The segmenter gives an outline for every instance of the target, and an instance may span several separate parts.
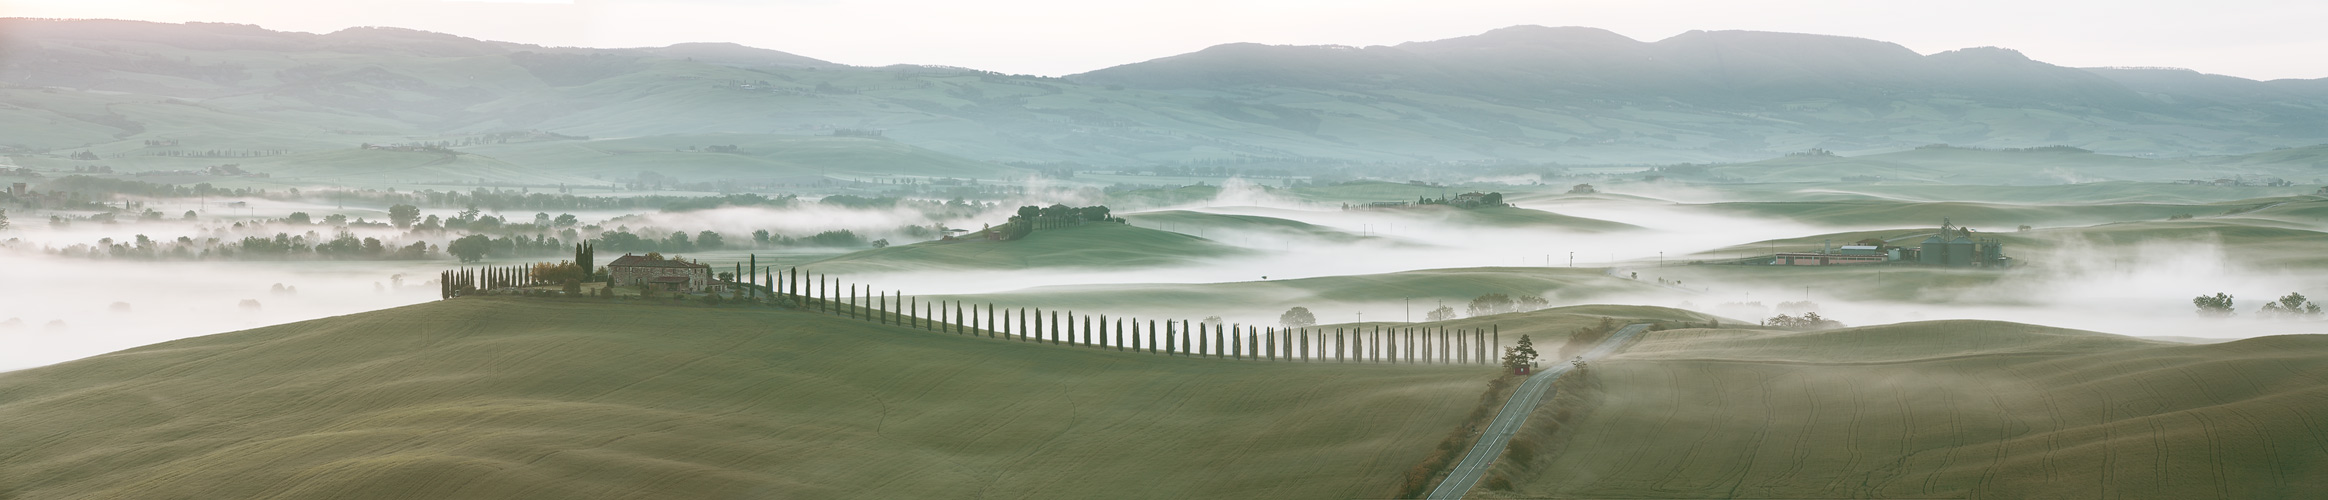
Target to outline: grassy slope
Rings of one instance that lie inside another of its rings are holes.
[[[1188,229],[1201,228],[1209,230],[1241,231],[1313,238],[1336,242],[1351,242],[1373,239],[1332,228],[1289,219],[1250,215],[1220,214],[1182,210],[1166,210],[1122,215],[1133,225],[1144,227],[1158,227],[1175,232],[1184,232]]]
[[[429,304],[176,341],[0,376],[0,498],[579,498],[1224,497],[1341,498],[1379,494],[1469,410],[1487,374],[1476,368],[1303,365],[1196,360],[959,337],[798,313],[476,298]]]
[[[1541,294],[1559,304],[1563,297],[1584,298],[1613,294],[1657,292],[1659,288],[1636,281],[1607,277],[1600,269],[1526,268],[1466,268],[1422,270],[1380,274],[1216,283],[1163,283],[1051,286],[1006,293],[960,298],[1005,307],[1054,307],[1148,315],[1183,315],[1190,311],[1241,310],[1275,315],[1295,306],[1316,308],[1326,303],[1376,304],[1397,307],[1409,297],[1418,320],[1440,300],[1459,311],[1473,298],[1490,292],[1518,296]]]
[[[1845,176],[1879,176],[1889,179],[1944,182],[1956,184],[2050,184],[2104,180],[2168,181],[2206,176],[2206,167],[2175,160],[2160,160],[2071,151],[2044,150],[2030,151],[1999,151],[1945,147],[1916,149],[1852,157],[1788,157],[1713,168],[1714,173],[1764,182],[1832,181]]]
[[[1937,227],[1944,217],[1956,224],[1994,231],[2009,231],[2019,225],[2046,226],[2074,225],[2143,220],[2160,220],[2180,214],[2201,215],[2221,213],[2229,208],[2215,205],[2136,204],[2025,205],[1953,202],[1912,202],[1881,200],[1860,201],[1762,202],[1731,202],[1707,204],[1707,208],[1748,216],[1785,218],[1808,223],[1838,226]]]
[[[1944,321],[1801,333],[1684,330],[1653,333],[1620,357],[1592,366],[1598,401],[1544,440],[1552,454],[1526,466],[1507,463],[1497,470],[1517,485],[1512,491],[1487,492],[1486,497],[2005,498],[2291,498],[2328,488],[2328,414],[2328,335],[2277,336],[2208,345],[2180,345],[2093,333],[1996,322]]]
[[[1239,254],[1247,251],[1193,236],[1120,224],[1088,224],[1079,226],[1039,230],[1020,240],[999,242],[977,239],[954,241],[934,241],[855,252],[814,263],[819,272],[871,272],[922,269],[1016,269],[1050,267],[1117,268],[1171,265]]]
[[[1514,207],[1503,207],[1472,209],[1432,208],[1414,210],[1422,213],[1443,212],[1452,221],[1480,225],[1513,228],[1543,228],[1590,232],[1608,232],[1642,229],[1638,226],[1617,222],[1572,216],[1539,210]]]

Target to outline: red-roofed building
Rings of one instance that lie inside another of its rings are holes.
[[[704,291],[711,280],[709,265],[674,259],[651,258],[628,253],[606,265],[611,283],[620,286],[650,286],[666,291],[699,292]]]

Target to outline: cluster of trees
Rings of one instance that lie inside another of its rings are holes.
[[[1846,327],[1840,322],[1821,317],[1817,312],[1809,312],[1799,316],[1793,316],[1781,314],[1765,320],[1764,325],[1774,327],[1798,330],[1819,330]]]
[[[1498,192],[1489,192],[1482,195],[1475,201],[1466,197],[1461,196],[1454,198],[1436,198],[1420,197],[1415,205],[1446,205],[1464,208],[1487,207],[1501,207],[1506,206],[1503,195]]]
[[[1026,236],[1036,230],[1079,225],[1086,222],[1106,222],[1123,223],[1124,219],[1112,216],[1111,209],[1103,205],[1080,207],[1071,207],[1061,204],[1055,204],[1045,207],[1041,207],[1029,205],[1020,207],[1004,226],[996,229],[1002,231],[1000,240],[1015,240]]]
[[[2265,303],[2258,311],[2258,317],[2277,319],[2305,319],[2322,318],[2324,314],[2322,306],[2311,301],[2304,294],[2292,292],[2272,302]],[[2234,296],[2223,293],[2218,293],[2211,295],[2203,295],[2195,297],[2192,302],[2200,315],[2210,317],[2231,317],[2236,315]]]
[[[464,263],[480,261],[490,257],[510,257],[552,255],[565,251],[565,244],[554,238],[537,235],[530,238],[523,235],[504,236],[496,238],[481,234],[472,234],[448,242],[444,250]]]
[[[785,207],[794,206],[798,201],[797,196],[788,194],[772,198],[757,194],[729,194],[731,195],[711,196],[683,199],[664,204],[661,210],[665,212],[683,212],[732,207]]]
[[[1474,317],[1515,312],[1522,312],[1540,310],[1549,306],[1548,300],[1538,295],[1523,296],[1516,298],[1500,293],[1488,293],[1475,298],[1467,306],[1468,315]]]
[[[404,244],[367,237],[360,238],[344,230],[327,239],[278,232],[272,237],[256,235],[246,236],[238,240],[217,238],[197,239],[183,235],[174,240],[153,239],[141,234],[129,241],[117,241],[110,238],[100,239],[96,245],[74,245],[56,251],[59,255],[84,257],[150,260],[201,260],[224,259],[249,260],[340,259],[383,259],[414,260],[434,258],[435,248],[422,240]]]

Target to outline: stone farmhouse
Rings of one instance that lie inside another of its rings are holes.
[[[693,293],[705,291],[711,282],[711,271],[708,265],[677,259],[654,257],[626,254],[606,265],[611,284],[619,286],[653,286],[656,290]]]

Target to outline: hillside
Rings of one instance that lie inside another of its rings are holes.
[[[1244,254],[1251,251],[1189,235],[1122,224],[1095,223],[1068,227],[1038,230],[1023,238],[1010,241],[967,239],[955,241],[930,241],[855,252],[808,264],[819,272],[838,273],[857,273],[940,269],[1135,268],[1185,264]]]
[[[1212,231],[1268,236],[1305,238],[1340,243],[1346,243],[1367,240],[1373,237],[1350,233],[1333,228],[1288,219],[1251,215],[1220,214],[1185,210],[1163,210],[1122,215],[1131,225],[1184,233]]]
[[[1792,156],[1705,169],[1712,174],[1759,182],[1835,181],[1846,177],[1960,184],[2011,185],[2083,183],[2106,181],[2171,181],[2204,177],[2211,180],[2215,174],[2189,161],[2152,159],[2103,154],[2077,148],[2047,147],[2024,149],[1990,149],[1929,145],[1907,150],[1855,156]]]
[[[1200,360],[1019,343],[878,326],[808,313],[482,298],[467,298],[163,343],[0,376],[0,497],[19,498],[969,498],[1365,497],[1387,490],[1469,412],[1490,373],[1477,368],[1366,366]]]
[[[471,144],[492,134],[539,132],[594,138],[737,134],[811,136],[873,131],[904,144],[982,162],[1069,162],[1086,165],[1186,164],[1213,160],[1461,165],[1506,163],[1653,164],[1756,161],[1816,147],[1851,154],[1880,153],[1939,143],[1991,148],[2071,146],[2112,154],[2229,155],[2328,143],[2328,99],[2315,80],[2259,82],[2228,77],[2184,78],[2178,73],[2064,68],[1991,47],[1923,55],[1886,42],[1843,37],[1738,31],[1692,32],[1649,43],[1595,29],[1522,26],[1451,39],[1375,47],[1230,45],[1056,79],[927,66],[851,67],[778,51],[718,43],[626,50],[543,47],[392,28],[360,28],[319,35],[240,25],[0,18],[0,148],[13,155],[53,159],[85,150],[109,159],[212,150],[313,152],[357,145],[432,142]],[[2308,156],[2289,154],[2230,160],[2228,168],[2277,173],[2318,163]]]
[[[1514,449],[1551,451],[1507,456],[1474,496],[1484,498],[1809,498],[2298,498],[2328,487],[2328,435],[2316,425],[2328,410],[2328,337],[2313,335],[2263,337],[2209,345],[2186,345],[2005,323],[1949,320],[1807,333],[1688,330],[1653,332],[1622,355],[1590,366],[1586,378],[1562,385],[1571,394],[1540,409]]]
[[[1514,297],[1541,295],[1556,305],[1592,301],[1596,298],[1656,293],[1663,290],[1639,281],[1609,277],[1598,269],[1519,267],[1416,270],[1380,274],[1212,283],[1135,283],[1051,286],[959,298],[1006,307],[1054,307],[1159,317],[1202,317],[1215,314],[1237,323],[1274,325],[1280,314],[1295,306],[1310,308],[1323,323],[1346,323],[1357,318],[1350,313],[1364,311],[1375,321],[1424,320],[1431,309],[1442,303],[1463,312],[1470,300],[1485,294],[1499,293]],[[1632,311],[1605,316],[1688,321],[1669,316]],[[1461,323],[1465,327],[1486,325],[1477,321]],[[1524,323],[1532,320],[1515,318],[1508,323]]]

